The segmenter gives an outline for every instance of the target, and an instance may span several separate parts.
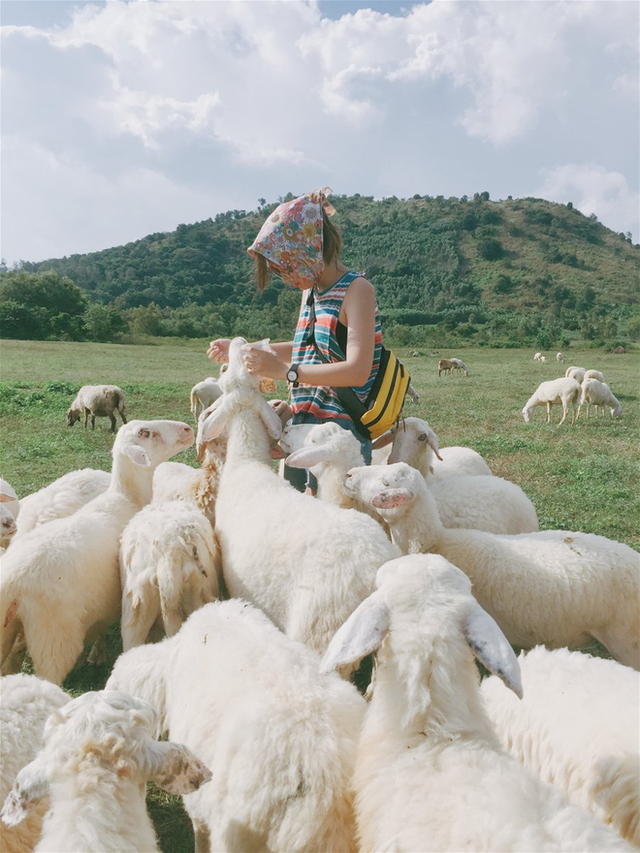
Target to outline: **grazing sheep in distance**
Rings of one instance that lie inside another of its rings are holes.
[[[73,667],[82,652],[85,641],[99,637],[120,616],[121,594],[118,561],[119,539],[128,522],[151,498],[153,471],[157,465],[193,444],[193,429],[185,423],[163,420],[135,421],[120,427],[113,448],[113,465],[110,485],[107,490],[71,516],[55,520],[36,528],[14,542],[4,558],[1,567],[2,610],[0,614],[1,666],[4,674],[17,636],[24,631],[36,673],[59,685]]]
[[[391,465],[358,467],[349,471],[345,483],[345,491],[377,508],[389,526],[392,539],[404,553],[438,553],[462,569],[471,578],[476,599],[496,620],[511,643],[525,649],[542,643],[550,647],[577,647],[596,637],[620,663],[640,669],[640,615],[637,605],[640,565],[637,553],[627,545],[598,535],[560,530],[551,530],[513,535],[497,535],[478,530],[444,528],[438,514],[436,502],[421,474],[404,462]]]
[[[469,371],[465,364],[461,359],[457,358],[451,358],[450,360],[453,365],[453,369],[460,372],[464,372],[465,376],[470,376]]]
[[[583,380],[587,369],[580,367],[571,367],[566,370],[565,377],[575,379],[580,384]]]
[[[121,389],[114,385],[89,385],[81,387],[75,399],[66,413],[67,426],[71,427],[84,416],[84,426],[86,430],[89,415],[91,418],[91,425],[94,430],[96,416],[109,417],[111,422],[111,431],[116,433],[116,420],[114,412],[118,411],[124,424],[127,423],[124,404],[124,395]]]
[[[504,748],[545,782],[559,786],[570,801],[590,811],[604,823],[611,826],[636,847],[640,847],[640,825],[638,821],[640,805],[640,768],[638,710],[640,703],[640,676],[633,670],[614,661],[564,649],[550,651],[540,646],[519,657],[524,696],[520,702],[505,690],[495,676],[485,679],[480,686],[488,713]]]
[[[559,362],[564,362],[564,356],[562,352],[558,352],[556,355],[556,360]]]
[[[542,355],[539,360],[542,363],[546,363],[547,359],[546,360],[546,356]]]
[[[581,392],[580,404],[577,417],[579,417],[583,403],[587,403],[587,419],[589,416],[589,410],[591,405],[595,405],[596,409],[601,406],[604,415],[604,408],[609,406],[611,417],[619,417],[623,412],[622,406],[618,399],[613,395],[609,386],[595,379],[588,379],[583,382]]]
[[[540,352],[536,352],[534,355],[533,360],[536,361],[541,361],[542,357],[542,353]]]
[[[414,555],[389,561],[378,570],[375,592],[363,601],[335,635],[323,659],[321,671],[328,672],[376,650],[377,661],[371,699],[360,736],[354,781],[360,850],[367,851],[574,851],[631,851],[629,844],[578,806],[570,804],[501,749],[495,731],[483,707],[474,655],[518,696],[523,696],[517,659],[497,624],[472,596],[470,580],[455,566],[438,555]]]
[[[26,817],[30,806],[49,794],[52,805],[44,818],[42,836],[34,851],[82,851],[86,853],[121,853],[125,851],[142,851],[154,853],[159,850],[155,833],[145,805],[145,783],[149,779],[168,792],[182,795],[195,791],[211,778],[211,772],[185,747],[177,743],[155,741],[158,714],[147,702],[121,692],[105,691],[87,693],[69,702],[50,716],[45,726],[43,747],[34,760],[20,771],[11,792],[5,801],[1,816],[6,825],[14,826]]]
[[[197,421],[202,411],[206,409],[222,395],[222,387],[218,379],[214,377],[209,377],[204,380],[194,385],[190,393],[190,410],[195,420]]]
[[[208,604],[191,615],[175,636],[153,645],[140,646],[118,657],[107,685],[137,695],[156,706],[162,718],[162,731],[184,744],[213,770],[213,780],[200,791],[185,798],[185,807],[194,825],[197,851],[300,851],[324,853],[347,853],[355,850],[352,781],[357,740],[366,704],[354,686],[334,675],[320,675],[318,655],[281,633],[261,611],[238,599]]]
[[[0,804],[4,803],[11,790],[19,771],[33,760],[42,746],[45,723],[51,713],[68,702],[72,698],[60,688],[43,679],[21,673],[2,677],[0,681],[0,753],[2,757],[0,768]],[[33,849],[41,835],[42,819],[48,807],[48,798],[29,810],[28,815],[19,825],[10,828],[0,820],[0,849],[5,853],[25,853]]]
[[[525,405],[522,412],[525,423],[531,423],[534,407],[546,404],[547,412],[547,423],[551,423],[551,408],[556,403],[561,403],[564,412],[558,425],[564,424],[568,414],[570,404],[573,409],[571,424],[575,424],[576,416],[576,409],[579,404],[581,389],[580,383],[572,378],[563,377],[553,380],[549,380],[541,383]]]
[[[444,371],[445,374],[449,373],[450,374],[454,367],[453,362],[449,359],[443,359],[445,358],[439,360],[438,365],[438,376],[439,378]]]

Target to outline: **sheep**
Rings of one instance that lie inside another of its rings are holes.
[[[524,406],[522,412],[525,423],[531,422],[534,407],[546,404],[547,412],[547,423],[551,423],[551,409],[554,403],[561,403],[564,412],[558,425],[564,424],[568,414],[570,404],[573,410],[571,424],[575,424],[576,416],[576,408],[579,403],[581,388],[579,381],[572,378],[559,378],[542,382]]]
[[[16,521],[20,511],[20,503],[17,494],[11,485],[0,477],[0,549],[0,553],[8,547],[17,530],[17,525]]]
[[[454,366],[452,361],[449,359],[443,359],[445,358],[439,360],[438,365],[438,377],[440,377],[443,372],[446,374],[451,374]]]
[[[637,552],[624,544],[593,534],[555,530],[513,535],[497,535],[477,530],[447,529],[442,526],[434,499],[420,473],[404,463],[356,468],[347,473],[344,490],[376,507],[389,526],[393,540],[404,553],[437,552],[458,566],[471,578],[477,600],[496,620],[510,641],[523,649],[542,643],[550,647],[578,647],[593,637],[599,640],[614,658],[626,665],[640,668],[640,614],[637,607],[640,576],[640,563]]]
[[[582,383],[580,402],[576,419],[579,417],[583,405],[587,402],[587,419],[589,416],[589,410],[591,405],[595,405],[596,408],[601,407],[604,415],[604,408],[609,406],[611,417],[619,417],[623,411],[621,403],[613,394],[609,386],[594,378],[592,379],[587,379]]]
[[[355,850],[351,781],[357,740],[366,704],[355,688],[335,675],[320,676],[318,655],[282,634],[262,612],[239,599],[210,603],[191,615],[175,636],[154,645],[140,646],[118,657],[107,687],[132,692],[155,705],[161,714],[163,730],[173,739],[180,740],[215,773],[210,783],[201,791],[185,798],[185,807],[193,822],[197,851],[317,851],[343,853]]]
[[[111,483],[107,491],[67,518],[58,519],[31,531],[13,543],[3,560],[1,570],[2,609],[0,613],[1,671],[6,673],[11,650],[20,631],[24,632],[36,673],[59,685],[78,659],[85,641],[101,635],[105,628],[119,617],[121,593],[118,566],[119,538],[129,520],[150,500],[153,469],[161,462],[192,445],[194,440],[193,430],[187,424],[173,421],[143,421],[135,420],[121,427],[114,442]]]
[[[564,362],[564,356],[562,352],[558,352],[556,355],[556,360],[559,362]]]
[[[222,395],[222,388],[218,380],[214,377],[209,377],[193,386],[190,393],[190,411],[197,422],[202,411],[206,409]]]
[[[537,515],[532,502],[519,486],[501,478],[481,474],[469,475],[452,473],[435,479],[431,474],[432,453],[440,459],[446,448],[440,451],[438,438],[426,421],[418,418],[407,418],[402,425],[390,432],[393,445],[387,463],[406,462],[422,473],[436,501],[442,524],[448,528],[472,528],[494,533],[514,534],[537,531],[539,526]],[[457,452],[450,457],[452,462],[467,462],[478,470],[488,466],[479,455],[467,448],[449,448]]]
[[[632,849],[625,841],[582,809],[565,801],[553,788],[541,782],[500,748],[496,734],[482,705],[474,655],[518,696],[522,696],[518,662],[502,631],[471,594],[471,582],[456,566],[439,556],[415,555],[390,561],[377,571],[377,590],[359,606],[334,637],[321,663],[324,673],[374,650],[378,652],[372,695],[359,740],[354,785],[356,789],[356,813],[361,850],[412,851],[616,851]]]
[[[536,352],[534,355],[533,360],[538,362],[541,361],[542,357],[542,353],[540,352]]]
[[[546,363],[547,359],[546,360],[546,356],[542,355],[539,360],[541,364],[542,363]]]
[[[32,804],[48,794],[52,804],[43,821],[43,834],[34,851],[82,851],[86,853],[121,853],[125,851],[159,852],[154,829],[145,807],[145,782],[151,780],[170,793],[184,794],[195,791],[211,778],[211,772],[185,747],[180,744],[154,741],[157,713],[148,703],[121,692],[105,691],[87,693],[69,702],[50,716],[45,726],[43,747],[34,760],[21,770],[1,812],[2,819],[9,827],[18,824],[27,814]]]
[[[565,375],[567,379],[568,378],[575,379],[578,383],[582,383],[586,372],[585,368],[577,367],[569,368]]]
[[[85,430],[90,415],[92,431],[95,427],[95,416],[109,417],[111,424],[111,432],[116,433],[116,419],[114,413],[117,409],[124,425],[128,422],[125,414],[124,395],[121,389],[114,385],[89,385],[81,387],[66,414],[67,426],[71,427],[84,416],[84,424]]]
[[[194,503],[180,501],[169,501],[160,503],[151,503],[134,516],[123,532],[120,547],[120,571],[122,591],[122,611],[121,632],[125,651],[146,641],[150,631],[157,619],[161,619],[165,634],[170,637],[175,634],[184,620],[191,612],[218,597],[219,593],[218,575],[221,571],[220,551],[211,524]]]
[[[605,383],[605,379],[603,374],[599,370],[590,369],[586,371],[582,380],[583,384],[586,379],[596,379],[602,383]]]
[[[224,580],[230,596],[245,598],[261,608],[283,632],[322,653],[339,624],[372,589],[376,569],[381,563],[398,553],[377,522],[357,511],[342,509],[299,492],[274,472],[270,455],[271,443],[279,438],[282,428],[280,419],[259,393],[259,379],[248,373],[242,361],[242,347],[247,343],[241,338],[234,338],[230,345],[224,395],[199,419],[198,445],[227,431],[228,439],[227,459],[222,472],[216,508],[216,532],[221,546]]]
[[[638,821],[640,802],[638,711],[640,700],[640,684],[638,674],[614,661],[562,649],[550,651],[541,646],[519,657],[524,693],[523,702],[513,701],[494,676],[484,680],[481,689],[488,713],[504,748],[544,781],[558,785],[570,801],[590,811],[604,823],[611,826],[636,847],[640,847],[640,827]]]
[[[2,677],[0,681],[0,753],[2,757],[0,780],[0,805],[7,798],[19,771],[33,760],[42,746],[44,726],[49,714],[69,701],[71,697],[60,688],[38,677],[21,673]],[[6,853],[24,853],[33,849],[41,834],[42,819],[48,807],[46,799],[30,810],[26,819],[17,826],[10,828],[0,820],[0,849]]]
[[[32,529],[55,519],[67,517],[107,490],[111,481],[111,473],[97,469],[86,468],[69,472],[36,492],[22,499],[20,516],[17,523],[17,536],[21,537]]]

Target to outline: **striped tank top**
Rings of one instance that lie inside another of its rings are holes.
[[[320,352],[332,362],[345,361],[345,353],[338,342],[338,328],[342,329],[346,335],[346,329],[338,320],[342,304],[348,288],[352,281],[362,275],[357,271],[348,271],[336,282],[328,288],[319,292],[312,290],[315,312],[315,341]],[[351,421],[332,387],[305,385],[301,383],[298,387],[291,387],[291,403],[294,414],[308,415],[320,420],[334,419]],[[308,340],[311,317],[311,311],[308,301],[309,292],[305,291],[294,337],[292,362],[299,364],[322,364],[312,342]],[[352,389],[364,403],[375,380],[380,362],[382,339],[381,324],[376,303],[375,314],[375,342],[372,368],[367,382],[363,386]]]

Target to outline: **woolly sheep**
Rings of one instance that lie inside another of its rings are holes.
[[[114,385],[89,385],[81,387],[66,414],[67,425],[71,427],[84,416],[84,428],[86,429],[89,416],[91,416],[91,426],[94,430],[96,416],[109,417],[111,424],[111,431],[116,433],[116,419],[114,413],[117,409],[124,425],[128,422],[125,414],[124,395],[121,389]]]
[[[569,366],[565,371],[565,377],[569,378],[571,371],[577,370],[580,371],[585,371],[586,373],[586,368],[578,366],[572,365],[574,366]]]
[[[281,634],[262,612],[242,601],[235,599],[208,604],[190,616],[176,635],[155,645],[138,647],[119,657],[107,686],[135,693],[158,707],[169,736],[186,744],[214,773],[212,781],[199,792],[185,797],[185,806],[194,824],[197,851],[245,851],[249,850],[345,852],[355,850],[351,779],[355,760],[355,748],[366,704],[353,686],[334,675],[320,676],[319,659],[311,650]]]
[[[604,823],[611,826],[636,847],[640,847],[640,830],[638,819],[640,804],[640,751],[638,721],[640,702],[640,680],[638,674],[616,662],[565,649],[551,651],[538,647],[519,657],[525,699],[520,702],[505,691],[495,676],[483,680],[481,690],[487,709],[503,747],[544,781],[558,785],[570,801],[589,810]]]
[[[533,360],[536,361],[540,361],[542,357],[542,353],[540,352],[536,352],[534,355]]]
[[[562,352],[558,352],[556,355],[556,360],[559,362],[564,362],[564,356]]]
[[[180,500],[192,503],[201,511],[212,525],[215,523],[215,509],[222,466],[226,455],[226,441],[222,437],[205,445],[202,454],[200,469],[177,462],[165,462],[158,466],[154,473],[153,482],[153,503]]]
[[[443,359],[445,358],[439,360],[438,365],[438,378],[443,372],[450,375],[453,369],[454,365],[451,359]]]
[[[537,531],[539,526],[537,515],[533,504],[520,487],[506,480],[494,476],[453,474],[435,479],[430,475],[432,454],[442,459],[438,438],[426,421],[418,418],[407,418],[404,423],[392,432],[393,445],[388,460],[388,465],[404,460],[422,473],[436,501],[443,526],[450,528],[472,528],[494,533],[514,534]],[[454,448],[455,451],[469,451],[451,456],[453,461],[471,459],[478,470],[487,465],[480,456],[467,448]],[[433,463],[436,471],[439,463]]]
[[[195,420],[197,421],[202,411],[207,408],[217,399],[222,395],[222,388],[218,381],[215,377],[209,377],[193,386],[190,393],[190,410]]]
[[[51,806],[44,819],[42,836],[35,850],[44,852],[70,850],[86,853],[121,853],[125,851],[144,851],[150,853],[159,850],[153,827],[145,807],[145,782],[151,780],[170,793],[185,794],[196,790],[211,778],[211,773],[184,745],[168,742],[159,743],[153,739],[158,715],[148,703],[121,692],[102,691],[87,693],[69,702],[50,716],[45,727],[43,748],[32,762],[21,770],[0,815],[8,826],[16,825],[26,816],[31,804],[50,794]]]
[[[539,360],[542,363],[546,363],[547,359],[546,360],[546,356],[542,355]]]
[[[585,372],[582,382],[583,382],[587,379],[596,379],[602,383],[606,382],[604,376],[600,371],[590,369]]]
[[[577,417],[579,417],[582,406],[587,402],[587,418],[589,415],[589,410],[591,406],[602,407],[603,414],[605,406],[610,408],[611,417],[619,417],[623,411],[621,403],[612,393],[610,387],[594,378],[585,380],[582,385],[580,403]]]
[[[91,640],[119,617],[121,595],[118,562],[119,538],[129,520],[150,500],[153,469],[161,462],[193,444],[193,429],[184,423],[172,421],[136,421],[120,427],[113,446],[113,466],[110,486],[107,491],[69,517],[53,521],[31,531],[13,543],[2,562],[1,573],[2,609],[0,616],[1,656],[0,663],[3,674],[18,633],[24,631],[36,673],[59,685],[74,665],[82,651],[85,638]]]
[[[124,651],[145,642],[156,620],[160,620],[166,636],[173,636],[190,613],[219,596],[218,576],[221,571],[220,551],[210,523],[201,511],[192,503],[181,501],[150,503],[133,517],[123,532],[120,547],[120,571],[122,590],[122,616],[121,627]]]
[[[287,634],[321,652],[344,619],[371,590],[378,565],[398,553],[376,521],[356,511],[343,509],[298,492],[273,471],[270,454],[271,444],[281,436],[281,421],[259,392],[259,380],[247,372],[242,361],[243,338],[234,338],[230,345],[224,395],[199,419],[198,443],[226,432],[228,439],[227,459],[222,472],[216,510],[216,532],[221,546],[225,584],[230,595],[247,599],[258,606]]]
[[[465,364],[461,359],[457,358],[451,358],[450,360],[453,365],[453,369],[460,372],[464,372],[465,376],[470,376],[468,369]]]
[[[470,580],[460,570],[440,556],[413,556],[392,560],[378,570],[376,591],[358,607],[332,640],[321,665],[325,673],[377,649],[375,680],[359,743],[355,777],[357,826],[362,850],[427,851],[597,851],[632,850],[619,836],[540,781],[500,748],[493,727],[482,706],[474,655],[520,697],[522,693],[518,663],[509,644],[494,621],[472,596]]]
[[[477,530],[447,529],[442,526],[434,499],[419,472],[404,463],[385,466],[354,468],[347,475],[345,490],[376,507],[389,526],[393,540],[404,553],[438,553],[459,567],[471,578],[477,600],[495,619],[512,644],[526,649],[538,644],[577,647],[594,637],[604,644],[612,656],[626,665],[640,668],[640,614],[637,607],[640,572],[638,554],[626,545],[594,534],[552,530],[509,536],[492,534]]]
[[[43,744],[43,735],[45,723],[49,715],[56,709],[67,703],[71,697],[58,687],[38,677],[21,673],[2,677],[0,681],[0,753],[2,757],[0,777],[0,805],[7,798],[19,771],[33,760]],[[0,820],[0,849],[5,853],[24,853],[32,850],[40,837],[43,817],[48,807],[48,801],[44,800],[29,811],[27,818],[15,827],[10,828]]]
[[[570,368],[566,374],[566,378],[570,378],[575,379],[580,384],[583,380],[586,372],[585,368],[576,367]]]
[[[542,382],[524,406],[522,413],[526,423],[531,422],[534,407],[546,404],[547,412],[547,423],[551,423],[551,408],[556,403],[561,403],[564,412],[558,425],[564,424],[568,414],[570,404],[573,409],[571,424],[575,424],[576,416],[576,410],[579,403],[581,388],[579,381],[572,378],[558,378],[558,379]]]
[[[22,499],[17,535],[21,537],[32,529],[55,519],[67,517],[107,490],[111,480],[111,473],[96,469],[86,468],[69,472],[36,492]]]

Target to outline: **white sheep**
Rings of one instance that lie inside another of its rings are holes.
[[[2,677],[0,681],[0,752],[2,759],[0,770],[0,803],[4,803],[11,790],[19,771],[33,760],[42,746],[45,722],[52,712],[68,702],[72,698],[60,688],[43,679],[21,673]],[[32,850],[40,837],[43,817],[48,807],[48,801],[44,800],[29,811],[27,818],[15,827],[10,828],[0,820],[0,849],[5,853],[25,853]]]
[[[320,675],[318,655],[279,632],[263,613],[241,600],[210,603],[193,614],[175,636],[154,645],[140,646],[118,657],[107,687],[127,690],[154,704],[170,737],[186,744],[213,772],[212,781],[199,792],[185,798],[185,806],[194,824],[197,851],[321,851],[325,853],[345,853],[356,849],[351,783],[356,744],[366,704],[355,688],[335,675]]]
[[[62,681],[80,656],[86,638],[91,641],[119,617],[121,596],[118,562],[119,538],[129,520],[150,500],[153,471],[158,464],[193,444],[193,430],[183,422],[161,421],[133,421],[119,429],[113,448],[113,466],[110,486],[106,491],[71,516],[53,521],[34,529],[13,543],[2,562],[1,573],[2,610],[0,616],[1,656],[0,665],[4,674],[15,641],[20,631],[24,631],[36,674],[58,684]]]
[[[623,411],[621,403],[613,394],[609,386],[604,383],[594,378],[583,381],[581,392],[580,404],[577,417],[579,417],[582,407],[586,402],[587,406],[587,419],[589,416],[589,410],[592,405],[596,406],[596,411],[600,406],[604,415],[605,406],[609,408],[611,417],[619,417]]]
[[[604,375],[599,370],[590,369],[585,372],[582,382],[583,382],[587,379],[596,379],[602,383],[605,383]]]
[[[570,372],[574,370],[582,371],[586,372],[586,368],[579,366],[572,365],[565,369],[565,377],[569,377]]]
[[[536,361],[541,361],[542,357],[542,353],[540,352],[536,352],[534,355],[533,360]]]
[[[556,355],[556,360],[559,362],[564,362],[564,356],[562,352],[558,352]]]
[[[640,848],[640,829],[638,818],[640,807],[640,752],[638,718],[640,703],[640,677],[636,672],[613,661],[563,649],[551,651],[538,647],[519,658],[524,694],[524,701],[518,701],[504,690],[495,676],[485,679],[480,687],[487,709],[503,747],[544,781],[559,786],[570,801],[589,810],[604,823],[611,826],[634,845]]]
[[[587,369],[580,367],[569,367],[565,374],[565,377],[575,379],[578,383],[582,383]]]
[[[404,463],[385,466],[354,468],[347,474],[345,490],[374,505],[389,525],[393,541],[406,553],[439,553],[463,570],[473,582],[476,599],[495,619],[512,644],[526,649],[541,643],[551,647],[579,647],[593,637],[605,645],[611,655],[625,665],[640,669],[640,613],[638,607],[640,564],[638,553],[626,545],[594,534],[553,530],[507,536],[477,530],[447,529],[442,526],[434,499],[419,472]]]
[[[50,716],[45,727],[43,747],[35,759],[21,770],[1,812],[1,818],[8,826],[14,826],[27,816],[30,807],[45,796],[50,795],[51,805],[44,819],[42,836],[34,851],[82,851],[86,853],[123,853],[130,850],[152,853],[159,850],[154,830],[145,806],[145,782],[151,780],[170,793],[185,794],[196,790],[211,778],[211,773],[184,745],[168,742],[157,742],[154,737],[158,714],[148,703],[121,692],[105,691],[87,693],[69,702]]]
[[[438,438],[426,421],[418,418],[408,418],[390,433],[393,444],[388,460],[388,464],[404,461],[422,473],[436,501],[443,526],[450,528],[472,528],[494,533],[514,534],[537,531],[539,526],[537,515],[533,504],[520,487],[502,478],[480,474],[456,474],[455,463],[468,464],[478,471],[488,467],[480,455],[467,448],[450,448],[455,452],[446,458],[446,448],[440,451]],[[438,470],[439,463],[432,462],[433,454],[439,459],[449,458],[449,464],[445,466],[451,473],[438,478],[432,477],[431,470]]]
[[[160,620],[166,636],[173,636],[190,613],[219,596],[220,550],[209,521],[194,503],[182,501],[150,503],[133,517],[123,532],[120,547],[120,571],[122,590],[122,613],[121,628],[124,651],[145,642],[156,620]]]
[[[214,377],[207,377],[206,379],[194,385],[190,393],[190,410],[195,420],[197,421],[202,411],[206,409],[222,395],[222,387],[218,380]]]
[[[357,608],[333,639],[323,659],[322,671],[330,671],[377,649],[377,663],[371,698],[360,738],[354,779],[360,849],[367,851],[557,851],[629,851],[631,846],[585,811],[566,802],[552,787],[543,784],[502,749],[482,704],[474,655],[518,695],[522,695],[517,659],[499,627],[474,599],[469,579],[459,569],[440,556],[413,556],[392,560],[378,570],[376,591]]]
[[[21,537],[32,529],[55,519],[67,517],[107,490],[111,480],[111,473],[97,469],[86,468],[69,472],[36,492],[23,498],[20,503],[21,511],[17,526],[17,536]]]
[[[4,479],[0,477],[0,553],[9,546],[12,539],[16,534],[17,530],[17,520],[20,510],[20,503],[17,494],[11,485]]]
[[[568,377],[542,382],[524,406],[522,412],[525,423],[532,422],[533,408],[537,406],[546,405],[547,411],[547,423],[551,423],[551,408],[556,403],[561,403],[563,410],[563,415],[558,425],[563,425],[567,417],[570,404],[573,410],[571,424],[575,424],[576,416],[576,411],[579,404],[581,389],[580,382],[575,379]]]
[[[546,363],[547,359],[546,360],[546,356],[542,355],[539,360],[542,363]]]
[[[466,365],[461,359],[452,357],[450,360],[452,362],[454,371],[464,372],[465,376],[470,376],[469,371]]]
[[[94,430],[96,416],[109,417],[111,424],[111,431],[116,433],[116,420],[114,412],[118,411],[124,425],[128,422],[125,414],[124,395],[121,389],[114,385],[89,385],[81,387],[66,414],[67,425],[71,427],[84,416],[84,428],[86,429],[89,416],[91,417],[91,426]]]
[[[377,522],[361,513],[340,508],[298,492],[272,470],[271,444],[281,436],[281,420],[259,393],[259,380],[247,372],[242,361],[243,338],[235,338],[230,345],[224,395],[199,419],[198,444],[226,432],[228,436],[227,458],[222,472],[216,508],[216,532],[221,546],[225,584],[230,595],[247,599],[258,606],[289,636],[308,644],[317,651],[323,651],[338,626],[370,591],[379,565],[398,553]]]

